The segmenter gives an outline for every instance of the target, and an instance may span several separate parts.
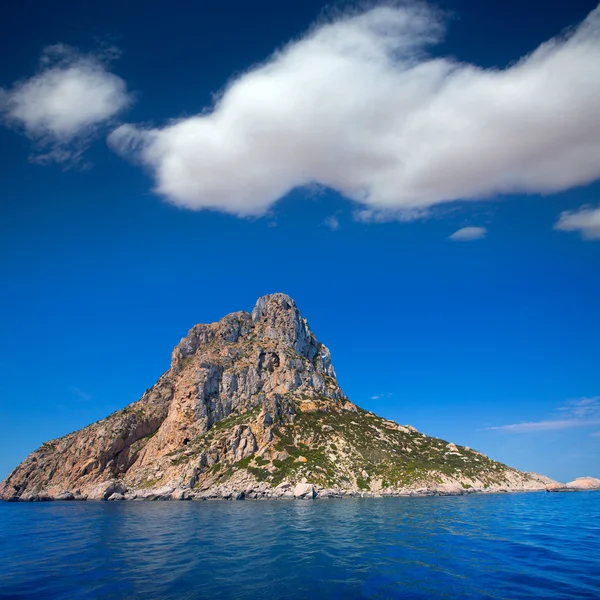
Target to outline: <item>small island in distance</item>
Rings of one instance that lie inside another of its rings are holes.
[[[42,445],[14,470],[0,486],[0,499],[12,501],[68,500],[133,500],[351,497],[360,496],[447,495],[480,492],[539,491],[565,491],[600,488],[600,479],[582,478],[565,485],[537,473],[525,473],[495,461],[472,449],[429,436],[408,425],[400,425],[359,408],[346,397],[337,381],[328,348],[317,340],[291,297],[280,293],[260,297],[251,313],[235,312],[210,325],[195,325],[173,351],[170,369],[136,402],[83,429]]]

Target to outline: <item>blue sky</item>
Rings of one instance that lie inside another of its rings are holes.
[[[84,426],[133,401],[168,368],[171,349],[195,322],[211,322],[234,310],[250,310],[258,296],[280,290],[294,297],[319,339],[329,346],[342,388],[359,405],[430,434],[473,447],[515,467],[566,480],[583,475],[600,476],[599,268],[600,264],[600,145],[598,89],[596,20],[577,28],[598,5],[594,1],[482,3],[478,0],[437,2],[437,9],[366,6],[361,14],[321,2],[185,3],[166,18],[164,3],[25,2],[9,7],[0,23],[1,196],[0,203],[0,373],[3,383],[0,395],[0,479],[41,443]],[[571,31],[530,62],[520,60],[564,31]]]

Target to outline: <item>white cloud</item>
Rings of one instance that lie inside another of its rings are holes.
[[[558,409],[562,414],[563,418],[559,418],[532,422],[526,422],[486,428],[490,430],[502,431],[510,433],[527,433],[543,431],[558,430],[589,426],[600,425],[600,396],[588,398],[583,398],[571,401]]]
[[[340,227],[340,223],[338,217],[334,215],[331,216],[325,219],[324,224],[324,225],[328,227],[333,231],[337,231]]]
[[[487,229],[483,227],[465,227],[460,229],[448,237],[454,241],[471,241],[481,239],[485,237],[487,233]]]
[[[381,6],[316,27],[257,66],[233,79],[219,96],[214,106],[161,128],[146,129],[124,124],[110,135],[109,142],[116,151],[134,157],[153,171],[157,192],[176,205],[192,209],[215,209],[238,215],[263,215],[292,188],[316,183],[336,190],[367,210],[358,216],[383,220],[382,213],[407,218],[423,215],[433,205],[458,199],[475,200],[501,193],[551,193],[591,182],[600,176],[600,6],[573,32],[550,41],[504,70],[485,69],[448,58],[427,58],[425,49],[443,38],[444,28],[437,13],[421,3]]]
[[[34,143],[39,153],[36,160],[62,162],[77,160],[102,124],[107,124],[118,114],[131,104],[132,98],[123,79],[106,70],[106,63],[111,56],[104,54],[81,54],[75,49],[61,44],[45,48],[40,61],[40,69],[34,76],[16,83],[8,90],[0,90],[0,109],[4,122],[23,131]]]
[[[600,208],[593,208],[584,206],[575,211],[567,211],[563,212],[554,227],[556,230],[569,231],[574,231],[579,232],[582,238],[588,240],[595,240],[600,239]]]

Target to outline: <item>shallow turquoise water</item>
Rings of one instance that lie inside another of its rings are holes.
[[[561,494],[511,494],[452,497],[299,501],[80,503],[0,503],[0,597],[58,599],[129,598],[191,599],[196,598],[345,598],[500,598],[514,600],[522,598],[600,598],[600,492]]]

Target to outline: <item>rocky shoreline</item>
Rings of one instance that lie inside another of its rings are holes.
[[[54,494],[24,496],[5,499],[9,502],[84,501],[194,501],[217,500],[295,500],[362,498],[423,497],[442,496],[456,496],[476,494],[490,494],[528,492],[561,491],[565,489],[582,492],[584,488],[566,488],[549,485],[545,487],[521,487],[463,488],[459,486],[441,486],[430,488],[383,490],[376,493],[368,491],[331,488],[322,488],[309,483],[292,484],[285,482],[274,488],[263,485],[241,489],[221,487],[201,491],[167,485],[152,489],[129,490],[122,481],[114,480],[98,485],[87,494],[60,491]]]
[[[600,491],[600,478],[582,477],[565,484],[555,482],[544,484],[540,481],[533,485],[499,485],[484,487],[467,487],[455,482],[439,485],[412,488],[386,489],[376,492],[354,489],[326,488],[306,482],[298,483],[284,482],[274,488],[265,483],[251,484],[241,487],[217,486],[204,490],[198,490],[187,487],[180,487],[175,483],[149,489],[129,489],[123,481],[114,479],[96,485],[85,494],[78,490],[74,492],[57,489],[51,490],[45,494],[36,494],[16,496],[4,500],[10,502],[84,501],[184,501],[225,500],[332,499],[451,496],[478,494],[520,493],[531,492],[563,492]]]

